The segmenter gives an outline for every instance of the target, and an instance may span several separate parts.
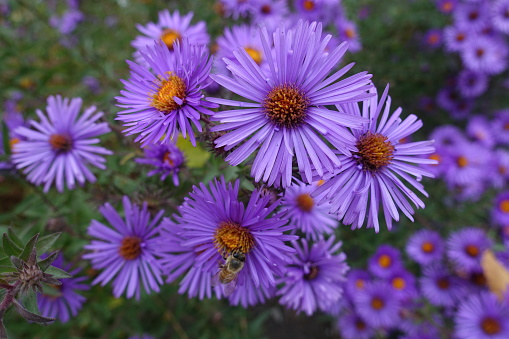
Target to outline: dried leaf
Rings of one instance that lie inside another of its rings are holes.
[[[494,253],[490,250],[485,250],[482,256],[481,263],[484,275],[486,278],[488,286],[491,292],[495,293],[499,298],[504,299],[504,294],[508,291],[509,285],[509,272],[507,268],[495,257]]]

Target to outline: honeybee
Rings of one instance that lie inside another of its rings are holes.
[[[221,284],[223,285],[223,289],[225,296],[231,295],[234,291],[237,285],[237,280],[239,272],[244,268],[245,258],[245,254],[240,251],[235,251],[230,254],[225,260],[224,264],[220,265],[220,269],[212,278],[211,284],[214,286]]]

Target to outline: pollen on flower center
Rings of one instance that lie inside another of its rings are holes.
[[[253,60],[259,65],[261,64],[262,60],[262,56],[261,52],[257,49],[250,47],[245,47],[244,49]]]
[[[353,154],[357,157],[357,162],[362,165],[364,171],[376,172],[390,164],[394,156],[394,147],[387,137],[380,134],[373,134],[368,132],[361,137],[360,137],[356,144],[358,151]]]
[[[178,103],[175,99],[175,97],[180,99],[180,100],[184,101],[186,96],[186,85],[183,79],[179,77],[172,72],[168,72],[168,78],[166,79],[163,77],[159,77],[158,82],[159,82],[157,92],[151,96],[151,105],[159,111],[165,114],[169,114],[170,113],[181,106],[182,102]]]
[[[348,28],[345,30],[345,34],[347,38],[351,39],[355,38],[356,35],[354,30],[352,28]]]
[[[266,115],[275,125],[290,128],[297,127],[302,124],[307,115],[307,111],[309,104],[309,100],[303,92],[294,85],[288,84],[284,84],[275,87],[270,91],[264,101],[263,105]]]
[[[308,194],[300,194],[297,198],[296,200],[298,208],[305,212],[310,212],[312,209],[314,205],[314,201],[312,197]]]
[[[67,152],[71,150],[73,145],[72,140],[71,138],[65,135],[61,134],[52,134],[49,139],[49,142],[53,150],[61,152]]]
[[[318,276],[319,272],[319,268],[315,266],[313,266],[310,268],[310,272],[304,275],[304,279],[307,280],[312,280],[314,279]]]
[[[481,326],[484,332],[489,335],[493,335],[499,333],[501,330],[501,325],[499,321],[498,320],[491,317],[486,317],[481,321]]]
[[[173,51],[174,49],[174,43],[177,41],[181,41],[182,37],[178,31],[171,29],[165,29],[162,33],[160,37],[161,39],[168,48],[169,50]]]
[[[433,252],[434,248],[434,245],[430,242],[424,242],[421,247],[424,253],[429,253]]]
[[[395,289],[402,290],[405,288],[406,284],[405,280],[404,279],[400,277],[397,277],[392,280],[392,285]]]
[[[380,256],[378,260],[378,264],[382,267],[385,268],[389,267],[392,263],[392,261],[389,255],[385,254],[384,254]]]
[[[244,253],[248,253],[254,246],[254,238],[250,231],[246,228],[241,226],[234,222],[228,221],[226,222],[221,222],[218,226],[215,232],[214,237],[214,244],[220,253],[227,253],[229,254],[236,251],[241,251]]]
[[[499,207],[500,211],[504,212],[505,213],[509,213],[509,200],[505,199],[500,202]]]
[[[132,260],[138,258],[141,254],[142,250],[141,246],[141,242],[142,242],[140,238],[135,236],[126,236],[122,241],[119,251],[120,256],[127,260]]]
[[[10,149],[12,150],[14,146],[15,145],[20,142],[20,139],[18,138],[11,138],[9,141]]]
[[[479,247],[471,244],[465,247],[465,252],[471,257],[476,257],[479,255],[480,251]]]
[[[384,307],[384,302],[381,298],[377,297],[374,297],[371,302],[371,304],[374,309],[379,310]]]

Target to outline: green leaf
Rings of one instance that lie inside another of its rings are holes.
[[[71,275],[63,270],[54,266],[50,266],[46,269],[45,273],[50,274],[55,278],[57,279],[72,278],[72,275]]]
[[[22,253],[22,249],[15,244],[9,237],[7,233],[5,233],[4,232],[2,242],[3,240],[3,249],[6,255],[10,257],[11,256],[18,256]]]
[[[2,121],[2,137],[4,153],[7,155],[9,155],[11,154],[10,143],[9,132],[6,124],[5,121]]]
[[[179,149],[184,153],[186,160],[186,166],[189,168],[203,168],[208,161],[211,156],[211,153],[205,150],[198,142],[195,148],[188,139],[184,139],[180,134],[176,144]]]
[[[7,266],[11,264],[11,262],[10,257],[3,257],[5,258],[1,258],[0,261],[0,265]]]
[[[0,274],[2,273],[6,273],[17,272],[17,269],[16,268],[11,266],[7,266],[1,265],[0,268]]]
[[[29,259],[32,252],[36,249],[36,244],[39,236],[39,232],[32,237],[24,248],[22,253],[19,255],[19,259],[24,260],[22,261],[28,262]]]
[[[23,248],[23,243],[14,232],[13,232],[11,227],[9,227],[7,232],[10,239],[11,240],[20,248]]]
[[[10,259],[11,259],[11,263],[19,270],[21,270],[23,268],[23,264],[21,260],[17,257],[15,256],[11,256]]]
[[[39,254],[42,254],[47,252],[54,244],[60,236],[62,232],[58,232],[53,234],[47,235],[40,238],[37,243],[37,250]]]
[[[38,323],[43,324],[54,321],[55,319],[56,318],[52,318],[44,317],[35,313],[31,312],[23,307],[19,301],[15,299],[14,298],[13,303],[18,313],[22,316],[27,320]]]
[[[37,315],[40,315],[40,313],[37,302],[37,295],[35,291],[31,289],[29,289],[29,290],[21,295],[21,300],[23,305],[25,309]]]
[[[59,251],[56,251],[44,259],[38,262],[38,265],[40,269],[44,272],[46,271],[48,267],[52,264],[57,257],[59,253]]]

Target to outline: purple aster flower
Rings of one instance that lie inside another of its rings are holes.
[[[54,15],[50,19],[50,25],[55,28],[57,28],[60,33],[64,35],[67,35],[73,32],[81,21],[83,21],[84,17],[83,13],[77,9],[68,9],[63,15],[59,17]]]
[[[483,116],[473,116],[469,118],[469,120],[466,129],[467,134],[475,141],[490,149],[495,145],[495,137],[492,131],[492,127],[489,121]]]
[[[447,111],[451,111],[456,109],[457,104],[461,98],[458,91],[455,86],[446,86],[440,90],[437,94],[436,101],[438,106],[443,109]],[[454,85],[456,82],[454,80]]]
[[[374,275],[378,277],[387,278],[392,275],[395,271],[400,270],[403,266],[401,259],[401,255],[399,250],[389,245],[381,245],[374,254],[370,258],[368,262],[368,268],[370,272]]]
[[[424,43],[428,46],[432,48],[436,48],[440,46],[442,42],[442,31],[439,29],[430,29],[426,34],[424,38]]]
[[[303,311],[309,316],[319,309],[326,312],[332,305],[341,299],[343,292],[342,282],[346,280],[345,275],[349,268],[345,261],[347,256],[342,252],[337,253],[342,245],[342,242],[335,243],[335,237],[331,236],[329,239],[316,242],[310,246],[306,240],[302,240],[302,247],[296,242],[292,242],[293,246],[297,251],[292,264],[287,266],[286,276],[282,278],[279,282],[284,284],[277,293],[280,297],[280,303],[298,312]]]
[[[122,80],[126,90],[121,91],[122,96],[116,97],[119,107],[124,109],[118,113],[116,120],[122,121],[128,128],[124,131],[126,135],[139,134],[134,141],[141,141],[144,146],[154,143],[164,143],[171,139],[175,140],[179,132],[186,139],[187,135],[195,147],[196,141],[192,126],[193,124],[201,133],[200,114],[213,114],[208,108],[218,107],[202,99],[202,89],[206,87],[211,67],[211,61],[205,47],[190,45],[187,39],[183,39],[181,44],[177,42],[172,54],[162,42],[149,47],[141,54],[150,66],[151,71],[138,64],[128,61],[131,69],[131,77],[128,81]]]
[[[509,0],[497,0],[491,2],[491,22],[496,29],[502,33],[509,34]]]
[[[319,183],[308,185],[302,183],[294,184],[286,188],[284,197],[281,203],[281,209],[286,210],[286,217],[290,219],[290,223],[296,226],[296,228],[304,233],[308,239],[318,240],[325,234],[332,234],[338,223],[334,215],[328,214],[328,207],[324,205],[317,206],[315,199],[311,197],[311,192],[315,190]]]
[[[442,161],[443,158],[448,155],[447,148],[436,144],[435,148],[435,152],[432,153],[427,155],[423,155],[424,158],[435,160],[437,163],[430,165],[424,164],[425,168],[431,173],[433,174],[435,178],[441,177],[445,169],[445,167]]]
[[[443,160],[446,167],[444,177],[450,188],[458,185],[469,185],[482,182],[486,179],[486,165],[490,163],[492,153],[486,148],[477,143],[467,142],[463,142],[448,150],[448,156]]]
[[[492,219],[495,224],[502,226],[509,225],[509,191],[503,191],[497,195],[494,206],[492,209]]]
[[[284,276],[285,266],[292,261],[290,255],[296,251],[285,245],[284,241],[295,240],[297,236],[282,234],[295,226],[286,226],[287,220],[280,219],[281,213],[270,216],[279,203],[269,204],[271,197],[267,195],[261,195],[259,190],[255,189],[246,205],[238,200],[240,181],[236,181],[234,185],[226,183],[223,179],[212,181],[207,186],[201,182],[200,187],[195,186],[193,191],[180,208],[180,216],[175,216],[177,223],[181,229],[179,236],[184,239],[179,246],[190,248],[195,252],[194,267],[202,274],[212,277],[221,270],[217,263],[224,263],[230,257],[242,253],[245,257],[243,267],[236,276],[236,289],[230,298],[230,302],[248,303],[253,305],[263,292],[269,294],[275,285],[275,276]],[[201,281],[188,275],[185,277],[194,282],[189,285],[188,292],[191,296]],[[220,284],[224,287],[230,289],[229,284]]]
[[[231,16],[234,20],[241,18],[247,17],[250,11],[251,7],[251,2],[254,0],[219,0],[223,8],[224,14],[227,18]]]
[[[453,275],[445,268],[439,265],[425,266],[423,275],[420,279],[421,294],[428,299],[431,304],[438,306],[442,306],[451,307],[455,305],[460,298],[464,297],[467,290],[465,283],[463,280]]]
[[[421,167],[413,164],[433,164],[437,162],[421,156],[434,152],[433,141],[401,143],[398,141],[408,137],[422,126],[422,121],[412,114],[402,121],[400,117],[403,109],[399,108],[390,114],[391,98],[387,96],[388,90],[387,86],[379,101],[376,95],[363,102],[362,112],[357,104],[338,105],[338,109],[369,119],[369,123],[364,125],[362,129],[351,129],[349,134],[353,139],[354,148],[349,155],[339,155],[338,158],[342,165],[338,174],[329,179],[325,176],[326,182],[315,190],[314,196],[325,194],[319,204],[330,201],[330,213],[338,213],[338,218],[343,220],[344,224],[352,225],[352,229],[361,227],[366,217],[368,226],[379,232],[378,212],[381,206],[388,229],[392,228],[392,220],[399,220],[399,209],[412,221],[413,208],[408,201],[409,199],[417,208],[423,208],[424,204],[414,192],[405,185],[410,186],[426,196],[423,186],[419,181],[425,176],[432,177],[433,175]],[[376,94],[376,88],[369,91]]]
[[[443,33],[444,43],[447,51],[453,52],[462,50],[467,43],[471,36],[476,35],[467,27],[449,26],[444,29]]]
[[[83,282],[88,278],[84,277],[76,277],[81,272],[81,268],[72,269],[71,265],[64,265],[63,260],[63,256],[60,254],[52,265],[58,268],[63,269],[71,274],[74,278],[61,279],[61,285],[53,286],[54,294],[37,294],[37,300],[39,309],[42,315],[46,317],[57,318],[60,322],[64,323],[76,316],[78,312],[82,307],[86,299],[76,291],[90,290],[90,286],[89,286]]]
[[[495,117],[492,123],[493,134],[494,134],[498,142],[499,143],[505,145],[509,145],[509,110],[505,109],[504,110],[500,110],[495,113]]]
[[[259,148],[250,172],[256,181],[264,180],[270,185],[280,185],[286,187],[291,184],[293,159],[297,159],[298,167],[306,183],[312,183],[312,164],[320,176],[325,168],[333,172],[334,166],[339,166],[339,159],[320,136],[325,135],[335,148],[344,149],[347,142],[352,140],[346,135],[344,127],[360,127],[363,119],[350,114],[327,109],[322,106],[331,104],[357,102],[371,95],[365,92],[373,86],[367,82],[371,76],[363,72],[338,82],[334,82],[353,66],[349,64],[326,79],[330,71],[336,66],[347,49],[346,44],[342,44],[331,53],[324,54],[324,50],[330,36],[322,38],[322,25],[314,23],[310,24],[300,21],[295,29],[286,31],[282,26],[274,34],[274,57],[272,56],[267,29],[262,29],[262,41],[264,54],[268,60],[270,72],[265,74],[242,47],[234,53],[240,66],[228,59],[224,59],[233,75],[234,79],[221,75],[211,75],[213,79],[231,91],[252,101],[248,102],[211,98],[212,102],[232,106],[239,106],[245,108],[215,113],[212,120],[220,121],[221,125],[213,127],[211,131],[230,131],[215,141],[217,147],[225,147],[225,151],[235,148],[227,157],[226,161],[235,166],[241,163]]]
[[[507,68],[507,61],[508,49],[505,43],[501,40],[479,35],[474,37],[469,38],[461,51],[461,56],[465,67],[473,71],[490,74],[499,74]]]
[[[270,32],[276,30],[279,24],[288,14],[288,8],[287,4],[285,0],[251,0],[250,3],[251,6],[250,11],[252,17],[251,21],[252,23],[260,26],[265,25]]]
[[[155,41],[161,40],[167,47],[171,55],[174,51],[176,46],[176,42],[181,42],[185,37],[191,45],[208,45],[210,38],[207,32],[205,23],[201,21],[194,25],[190,25],[194,14],[190,12],[184,16],[181,16],[178,10],[172,13],[167,10],[159,11],[159,19],[157,23],[151,22],[144,26],[139,24],[136,25],[137,29],[143,34],[136,37],[130,44],[137,50],[133,55],[137,63],[145,67],[150,65],[147,59],[143,56],[141,52],[147,54],[146,50],[147,46],[153,46]]]
[[[488,292],[483,292],[477,295],[473,295],[460,303],[455,318],[455,335],[460,339],[504,339],[509,337],[509,324],[507,320],[509,317],[509,304],[501,302],[497,299],[495,295]]]
[[[493,169],[489,178],[494,187],[499,189],[503,187],[509,180],[509,152],[504,149],[498,149],[494,151],[492,159],[492,163],[490,167]]]
[[[462,131],[457,127],[452,125],[443,125],[434,129],[430,137],[431,139],[435,140],[435,144],[438,146],[442,146],[446,148],[455,148],[459,145],[467,140],[464,135]]]
[[[370,339],[376,334],[375,328],[372,327],[364,320],[357,314],[353,312],[349,312],[340,316],[337,323],[337,327],[341,335],[341,338],[348,339]]]
[[[325,0],[294,0],[294,6],[300,18],[311,21],[319,21],[323,18],[325,10],[326,2]]]
[[[147,173],[149,177],[157,174],[161,174],[160,180],[163,181],[167,176],[171,175],[175,186],[179,186],[179,180],[178,175],[184,163],[184,156],[181,150],[171,141],[168,141],[162,144],[154,144],[147,146],[144,150],[145,157],[135,159],[136,162],[142,164],[151,165],[154,169]]]
[[[401,268],[394,271],[387,279],[387,281],[393,289],[395,296],[401,300],[405,301],[409,300],[418,296],[418,293],[416,285],[416,280],[414,276],[409,272],[403,268]]]
[[[377,328],[389,328],[396,325],[399,319],[400,303],[399,299],[395,297],[395,295],[389,284],[383,281],[375,281],[367,284],[365,288],[357,293],[354,297],[354,302],[357,312],[368,325]]]
[[[78,98],[69,99],[58,96],[50,96],[47,100],[47,116],[40,110],[36,111],[41,123],[30,119],[29,124],[35,129],[20,126],[13,132],[26,139],[16,143],[13,149],[12,160],[17,169],[22,169],[27,176],[27,180],[37,185],[44,184],[44,190],[46,193],[55,181],[58,192],[64,191],[64,182],[69,189],[74,189],[76,182],[82,186],[86,181],[95,182],[96,178],[89,169],[89,164],[105,170],[105,159],[100,155],[113,153],[103,147],[95,146],[99,141],[97,137],[110,131],[106,122],[95,123],[104,114],[96,111],[95,106],[88,107],[80,116],[82,100]]]
[[[99,94],[101,91],[101,86],[99,81],[96,77],[88,75],[86,76],[85,76],[81,79],[81,83],[85,85],[89,91],[90,91],[95,94]]]
[[[437,0],[436,3],[437,8],[443,13],[445,14],[449,14],[453,12],[453,11],[456,7],[458,2],[457,0]]]
[[[483,94],[487,90],[488,86],[489,77],[484,73],[479,73],[466,69],[459,73],[457,81],[457,87],[462,96],[468,98],[477,97]]]
[[[478,31],[482,28],[484,24],[490,20],[489,5],[485,1],[477,3],[459,3],[453,13],[455,24],[459,27],[465,27],[474,31]]]
[[[347,279],[345,283],[346,296],[349,297],[356,294],[356,292],[363,289],[366,285],[372,278],[369,272],[365,270],[358,269],[354,269],[348,272]]]
[[[362,48],[357,28],[354,22],[350,21],[343,17],[339,17],[339,19],[335,21],[339,39],[343,41],[347,41],[349,44],[349,52],[355,53],[361,50]]]
[[[437,262],[440,262],[443,256],[445,248],[443,240],[437,232],[429,230],[421,230],[414,233],[408,240],[406,247],[406,251],[412,260],[424,266]]]
[[[113,295],[118,298],[125,292],[127,298],[135,297],[139,301],[142,283],[146,293],[159,292],[159,285],[163,283],[160,265],[155,257],[157,251],[159,223],[164,211],[157,213],[152,220],[145,201],[141,207],[131,204],[127,196],[122,199],[125,217],[123,221],[115,209],[108,203],[102,206],[99,210],[112,227],[107,226],[93,219],[88,229],[88,235],[98,238],[84,248],[93,251],[82,257],[90,260],[94,269],[103,270],[94,280],[91,284],[99,283],[103,286],[113,279]]]

